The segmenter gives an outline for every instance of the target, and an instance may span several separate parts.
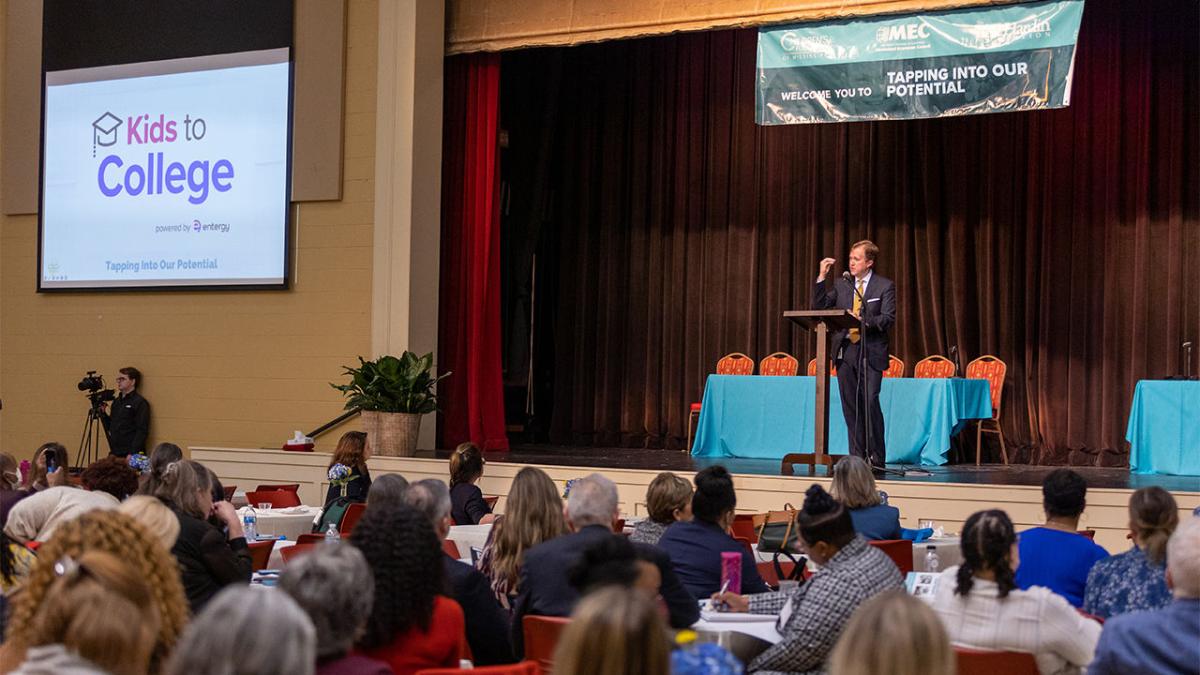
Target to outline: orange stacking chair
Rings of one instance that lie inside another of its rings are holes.
[[[955,368],[953,362],[943,356],[937,355],[931,355],[919,361],[915,366],[914,373],[914,378],[948,378],[953,377]]]
[[[777,352],[764,358],[759,365],[759,374],[763,376],[797,376],[799,364],[797,359],[786,353],[782,352]]]
[[[722,357],[717,364],[716,375],[752,375],[755,362],[744,354],[735,352]],[[693,438],[695,425],[698,420],[701,409],[701,402],[691,403],[689,414],[687,434],[687,443],[683,452],[690,452]]]
[[[809,361],[807,368],[807,375],[811,377],[816,377],[817,368],[816,359],[814,358]],[[831,361],[829,368],[829,376],[836,376],[836,368]]]
[[[970,362],[966,369],[966,379],[987,379],[989,384],[992,406],[992,418],[985,420],[978,420],[977,425],[977,449],[976,464],[980,465],[981,449],[981,439],[983,433],[994,433],[999,437],[1003,462],[1009,464],[1006,449],[1006,445],[1000,423],[1001,400],[1007,369],[1006,363],[994,356],[984,355]],[[989,422],[992,428],[984,428]]]
[[[889,355],[889,367],[883,373],[883,377],[903,377],[905,369],[905,362],[894,355]]]

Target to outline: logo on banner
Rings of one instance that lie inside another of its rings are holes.
[[[117,130],[122,123],[121,119],[107,110],[104,114],[92,123],[93,131],[93,139],[92,156],[95,157],[96,146],[109,147],[116,144],[117,140]]]

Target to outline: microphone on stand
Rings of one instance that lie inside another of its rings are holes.
[[[960,377],[960,363],[958,355],[958,350],[956,344],[949,347],[950,359],[954,365],[954,377]]]
[[[1183,365],[1184,364],[1182,375],[1183,375],[1183,379],[1188,380],[1192,379],[1192,368],[1191,361],[1193,345],[1192,341],[1184,341],[1181,345],[1181,349],[1184,353]]]

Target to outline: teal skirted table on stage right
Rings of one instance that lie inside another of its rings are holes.
[[[1136,386],[1130,412],[1126,438],[1131,443],[1130,468],[1132,473],[1200,476],[1200,381],[1172,381],[1142,380]]]
[[[813,452],[815,377],[709,375],[707,381],[692,454],[698,457],[724,457],[778,459],[789,453]],[[885,420],[886,462],[891,463],[930,465],[945,464],[952,437],[971,420],[991,417],[990,393],[987,380],[892,378],[883,378],[880,401]],[[829,425],[829,454],[848,454],[848,439],[837,384],[831,381]]]

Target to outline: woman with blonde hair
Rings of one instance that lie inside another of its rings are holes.
[[[1133,544],[1131,550],[1097,561],[1088,574],[1083,604],[1084,611],[1106,619],[1119,614],[1142,610],[1161,609],[1171,604],[1173,597],[1166,583],[1166,545],[1179,523],[1177,503],[1169,492],[1157,486],[1138,489],[1131,497],[1129,504],[1129,536]]]
[[[554,483],[546,473],[534,467],[527,467],[520,470],[514,478],[506,502],[506,512],[492,528],[480,560],[480,571],[489,578],[492,590],[503,607],[510,610],[516,595],[521,566],[525,552],[543,542],[564,534],[567,530],[562,503]]]
[[[149,471],[141,477],[140,483],[137,491],[138,495],[153,495],[159,490],[168,466],[183,459],[182,449],[178,445],[163,441],[155,446],[149,456]]]
[[[89,552],[107,553],[117,557],[134,576],[145,581],[150,590],[158,619],[158,624],[151,657],[151,672],[157,672],[173,648],[188,619],[188,608],[175,561],[157,538],[129,516],[115,511],[92,511],[61,525],[51,539],[39,547],[39,560],[19,592],[13,598],[7,640],[0,652],[0,672],[8,672],[25,658],[25,652],[35,636],[32,632],[33,618],[52,592],[59,575],[55,570],[56,562],[67,557],[79,562]]]
[[[47,560],[55,575],[36,611],[22,627],[25,655],[24,661],[13,673],[17,675],[39,675],[43,673],[90,673],[114,675],[146,675],[160,626],[160,619],[152,592],[146,581],[115,555],[99,551],[84,552],[78,559],[65,555],[52,562]]]
[[[657,675],[670,672],[670,646],[667,627],[652,601],[636,590],[611,585],[587,595],[577,604],[570,621],[559,639],[554,658],[554,675]]]
[[[180,530],[179,522],[174,513],[160,500],[154,497],[143,495],[136,495],[124,501],[117,509],[118,512],[126,514],[145,527],[147,531],[156,536],[168,551],[173,547]]]
[[[869,465],[862,458],[852,455],[841,458],[835,466],[830,493],[849,510],[856,532],[868,540],[893,540],[901,538],[901,528],[898,509],[888,505],[877,487]]]
[[[861,605],[844,629],[831,655],[828,669],[829,675],[873,675],[877,673],[888,673],[892,675],[953,675],[956,671],[956,662],[946,631],[938,617],[928,605],[900,591],[884,592]],[[862,647],[868,641],[871,648]]]
[[[693,492],[691,484],[686,480],[670,472],[662,472],[655,477],[648,487],[646,496],[648,513],[648,518],[637,523],[629,539],[635,543],[642,543],[656,545],[668,527],[676,521],[690,521],[692,517],[691,505]]]
[[[325,505],[343,496],[355,502],[366,502],[372,482],[367,462],[371,455],[367,442],[367,435],[360,431],[349,431],[341,436],[329,463],[327,470],[339,463],[350,470],[349,482],[344,485],[345,493],[342,492],[344,486],[329,485],[325,501]]]
[[[451,514],[455,525],[485,524],[493,522],[495,517],[485,500],[480,489],[475,483],[482,477],[485,461],[479,448],[473,443],[461,443],[451,456],[449,462],[450,480],[449,484],[452,504]]]

